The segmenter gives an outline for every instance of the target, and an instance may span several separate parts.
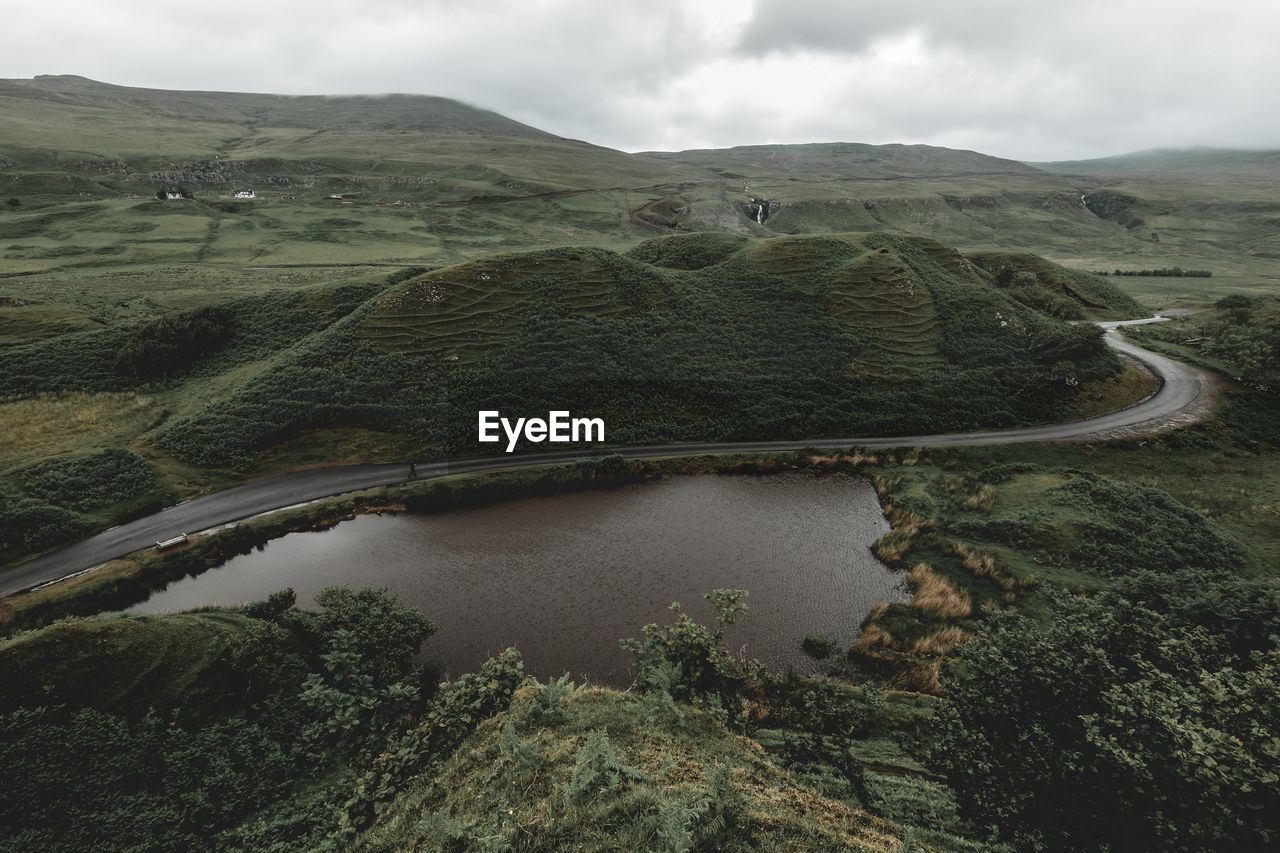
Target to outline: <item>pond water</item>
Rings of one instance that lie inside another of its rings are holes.
[[[521,650],[527,671],[544,679],[569,672],[573,679],[624,687],[631,683],[628,654],[619,649],[618,638],[638,636],[644,623],[669,621],[668,604],[678,600],[694,618],[710,624],[712,612],[701,596],[714,588],[747,588],[749,611],[742,623],[727,632],[728,645],[777,669],[813,670],[814,664],[799,648],[805,635],[828,636],[844,649],[856,639],[860,622],[876,603],[905,599],[903,575],[889,571],[870,554],[869,545],[888,530],[873,487],[865,479],[840,476],[707,476],[678,477],[642,485],[521,499],[440,513],[360,516],[326,531],[290,534],[197,577],[179,580],[134,608],[132,612],[174,612],[208,604],[234,605],[262,598],[283,587],[294,587],[300,607],[315,608],[314,595],[329,585],[387,587],[441,626],[424,646],[423,662],[448,677],[475,670],[482,661],[512,644]]]

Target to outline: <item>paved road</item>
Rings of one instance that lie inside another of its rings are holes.
[[[1105,438],[1156,431],[1202,417],[1212,409],[1215,384],[1212,375],[1119,340],[1115,326],[1163,320],[1155,317],[1147,320],[1105,323],[1107,343],[1120,352],[1143,363],[1162,381],[1158,392],[1147,400],[1119,411],[1076,422],[1016,429],[910,436],[672,445],[505,455],[418,465],[418,478],[578,460],[615,452],[636,458],[724,453],[777,451],[819,447],[959,446]],[[172,506],[150,516],[115,527],[79,543],[7,569],[0,570],[0,597],[61,579],[183,533],[194,532],[322,498],[403,481],[408,473],[405,463],[346,465],[302,470],[271,476]]]

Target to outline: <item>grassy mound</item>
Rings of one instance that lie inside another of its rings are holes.
[[[0,714],[21,707],[65,704],[138,718],[151,708],[177,714],[182,720],[198,722],[238,710],[244,690],[227,661],[234,647],[258,620],[227,611],[163,616],[111,617],[63,622],[0,642],[0,679],[5,685]]]
[[[363,849],[429,850],[512,849],[524,851],[707,850],[890,851],[901,849],[902,835],[892,824],[807,790],[763,756],[754,742],[734,735],[704,712],[603,689],[578,690],[555,684],[519,690],[509,711],[488,720],[443,764],[409,785],[383,812],[378,822],[359,841]]]
[[[826,307],[844,326],[873,328],[878,331],[870,345],[854,362],[858,369],[869,374],[904,375],[941,366],[938,346],[936,310],[930,292],[909,270],[905,262],[890,249],[885,248],[866,255],[845,267],[832,277],[826,299]]]
[[[513,331],[522,316],[549,302],[568,314],[617,317],[663,305],[667,299],[659,275],[613,253],[597,249],[559,249],[525,255],[477,260],[425,275],[387,295],[362,322],[360,335],[384,350],[425,355],[469,364],[479,360]]]
[[[1105,319],[1137,316],[1144,313],[1135,300],[1105,278],[1090,273],[1068,269],[1032,254],[1004,252],[977,252],[969,256],[973,262],[992,275],[995,283],[1020,302],[1063,319]]]
[[[749,243],[727,255],[737,239],[692,234],[676,238],[689,257],[724,259],[695,269],[660,267],[602,249],[561,249],[473,261],[404,280],[283,357],[223,399],[169,427],[161,443],[177,457],[202,464],[244,464],[256,451],[311,427],[355,427],[414,437],[421,456],[479,454],[493,449],[475,441],[475,411],[490,408],[527,416],[558,408],[605,418],[609,441],[625,444],[945,431],[1054,420],[1065,412],[1073,382],[1108,377],[1119,367],[1094,328],[1069,327],[1008,297],[955,251],[931,241],[888,236],[790,237]],[[670,242],[653,243],[658,260]]]
[[[626,252],[626,257],[655,266],[673,269],[694,270],[711,266],[724,260],[751,242],[750,238],[740,235],[710,232],[676,235],[651,239],[639,244]]]

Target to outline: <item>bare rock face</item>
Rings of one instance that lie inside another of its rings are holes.
[[[213,161],[189,161],[175,165],[165,170],[151,172],[149,178],[152,182],[163,183],[189,183],[222,184],[231,182],[233,177],[231,171],[234,166],[243,166],[244,162],[211,160]]]

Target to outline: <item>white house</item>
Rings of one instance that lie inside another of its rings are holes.
[[[252,199],[256,198],[255,192],[251,189],[249,190],[242,190],[234,192],[234,198],[241,199]]]

